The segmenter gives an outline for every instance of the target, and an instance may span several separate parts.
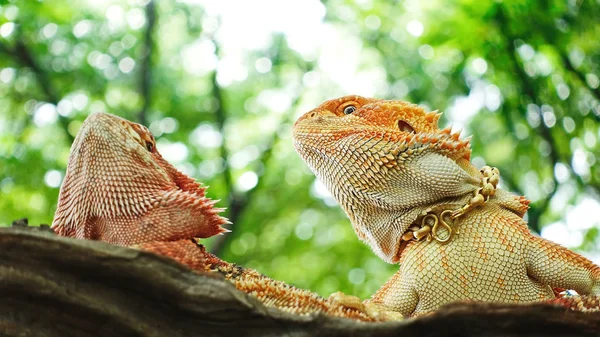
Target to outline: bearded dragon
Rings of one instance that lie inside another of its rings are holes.
[[[411,316],[430,312],[449,302],[468,300],[513,303],[551,301],[582,310],[600,310],[600,267],[576,253],[530,233],[523,218],[528,208],[529,200],[498,188],[499,172],[493,168],[476,169],[470,162],[470,140],[461,140],[458,133],[452,133],[450,128],[439,129],[437,125],[441,114],[427,112],[415,105],[400,101],[348,96],[328,101],[299,118],[293,128],[293,139],[296,150],[309,167],[325,185],[348,216],[358,237],[369,245],[380,258],[389,263],[400,263],[400,270],[368,300],[361,304],[357,298],[334,293],[338,301],[367,311],[371,308]],[[582,295],[596,295],[587,297],[565,297],[557,299],[553,288],[573,289]]]
[[[374,299],[365,306],[357,298],[338,294],[327,299],[312,293],[269,278],[251,269],[246,269],[219,259],[206,251],[196,238],[209,236],[226,232],[221,226],[229,222],[218,214],[223,210],[214,206],[216,202],[205,197],[205,188],[176,169],[162,158],[158,151],[152,134],[143,126],[109,114],[96,113],[86,119],[73,144],[66,175],[59,196],[59,202],[52,227],[59,235],[83,239],[103,240],[115,244],[146,250],[175,260],[199,272],[220,273],[240,290],[256,297],[268,306],[299,315],[320,313],[366,321],[398,319],[401,315],[385,306],[368,304],[383,302]],[[571,306],[578,304],[592,307],[599,303],[565,299],[563,304]],[[383,295],[388,293],[395,297],[394,292],[379,291]],[[388,288],[397,283],[392,279]]]
[[[222,226],[228,224],[228,220],[218,215],[224,209],[213,207],[217,201],[205,197],[206,188],[176,169],[159,154],[154,137],[146,127],[110,114],[94,113],[85,120],[72,145],[66,175],[60,190],[58,204],[51,228],[59,235],[81,239],[102,240],[110,243],[149,251],[181,263],[196,271],[222,274],[240,290],[256,297],[267,306],[295,314],[302,315],[320,313],[366,321],[377,320],[363,311],[321,297],[309,291],[296,288],[283,282],[271,279],[255,271],[226,262],[207,252],[196,240],[227,232]]]

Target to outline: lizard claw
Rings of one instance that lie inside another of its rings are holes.
[[[364,303],[365,309],[367,314],[372,317],[379,321],[398,321],[404,319],[404,317],[401,313],[394,311],[387,310],[387,308],[383,305],[378,303],[366,301]]]
[[[332,293],[327,300],[333,305],[337,305],[358,310],[373,318],[377,321],[395,321],[403,319],[405,317],[398,312],[388,310],[384,305],[378,303],[367,301],[363,302],[360,298],[351,295],[347,295],[341,292]]]
[[[333,293],[329,296],[327,300],[333,304],[351,308],[356,309],[360,311],[365,312],[365,307],[360,298],[351,295],[347,295],[343,293],[338,291],[338,292]]]

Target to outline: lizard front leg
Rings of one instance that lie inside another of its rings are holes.
[[[588,259],[557,244],[542,238],[536,237],[528,233],[530,240],[526,257],[527,271],[528,275],[541,283],[556,288],[562,288],[575,290],[581,295],[600,295],[600,267],[594,264]]]
[[[406,317],[412,315],[415,311],[419,302],[419,298],[417,293],[407,277],[403,277],[402,269],[401,269],[393,275],[369,300],[365,301],[368,304],[375,304],[385,308],[385,312],[390,316],[390,312],[398,313]]]
[[[369,300],[361,301],[357,296],[346,295],[340,292],[336,292],[327,299],[334,303],[358,310],[365,313],[369,316],[381,321],[387,321],[400,320],[412,314],[416,309],[419,300],[416,291],[406,282],[402,282],[402,272],[401,270],[394,274]]]

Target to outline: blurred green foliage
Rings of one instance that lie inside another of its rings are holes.
[[[233,223],[233,233],[206,241],[221,257],[324,295],[338,290],[364,297],[371,295],[398,268],[381,262],[354,234],[349,221],[294,152],[289,131],[295,118],[327,99],[347,94],[403,99],[446,112],[442,124],[453,123],[473,135],[474,163],[499,166],[505,187],[533,200],[528,218],[533,229],[581,251],[599,261],[600,122],[600,5],[598,1],[401,1],[395,2],[331,0],[321,4],[315,1],[147,1],[34,1],[2,0],[0,8],[0,226],[26,216],[33,223],[51,223],[72,140],[85,117],[94,111],[107,111],[148,125],[158,139],[158,151],[182,170],[210,186],[209,197],[220,199]]]

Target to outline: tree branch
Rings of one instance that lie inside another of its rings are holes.
[[[151,68],[152,58],[152,54],[154,47],[153,33],[156,20],[156,12],[154,0],[150,0],[145,7],[146,27],[144,37],[144,45],[141,58],[140,81],[140,93],[143,99],[143,105],[139,113],[138,118],[139,123],[146,125],[147,121],[147,112],[151,104],[152,66]]]
[[[391,323],[366,323],[319,314],[304,316],[296,316],[264,305],[254,297],[239,291],[229,282],[217,275],[192,271],[168,259],[149,253],[96,241],[80,240],[59,237],[47,231],[30,228],[0,228],[0,276],[0,336],[46,336],[50,337],[91,336],[224,336],[234,335],[255,336],[431,336],[595,336],[600,328],[600,314],[576,312],[565,308],[541,304],[462,303],[444,306],[433,314]]]

